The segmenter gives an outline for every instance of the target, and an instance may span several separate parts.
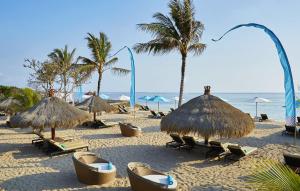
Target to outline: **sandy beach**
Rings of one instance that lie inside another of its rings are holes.
[[[0,188],[3,190],[114,190],[118,191],[127,190],[131,190],[126,170],[127,164],[132,161],[143,162],[147,163],[154,168],[172,175],[178,182],[179,190],[253,190],[243,180],[260,160],[270,158],[282,161],[283,159],[282,154],[283,150],[292,150],[289,146],[292,142],[294,138],[280,135],[283,128],[284,123],[272,122],[256,123],[256,128],[252,133],[245,137],[238,139],[222,140],[249,146],[258,147],[258,150],[253,154],[236,162],[225,160],[209,159],[205,159],[203,150],[199,149],[195,149],[191,151],[177,150],[165,147],[165,143],[172,139],[165,133],[160,131],[160,120],[147,118],[148,112],[139,112],[134,120],[132,116],[124,114],[112,114],[102,115],[100,119],[106,119],[107,121],[130,122],[137,126],[142,128],[143,134],[141,137],[127,138],[121,136],[119,127],[115,127],[103,129],[92,129],[80,127],[73,129],[64,129],[56,131],[58,136],[69,137],[83,140],[88,143],[91,151],[110,161],[116,165],[118,175],[115,181],[111,184],[103,186],[87,186],[81,183],[77,180],[72,161],[72,154],[63,155],[50,158],[37,148],[31,144],[31,140],[37,136],[31,134],[31,129],[8,128],[2,124],[0,131],[0,167],[1,171],[0,176]],[[49,131],[45,135],[50,136]]]

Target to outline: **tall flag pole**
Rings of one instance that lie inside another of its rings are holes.
[[[211,39],[214,41],[219,41],[229,32],[241,27],[253,27],[258,28],[264,30],[264,32],[268,34],[269,36],[273,41],[276,47],[280,62],[284,72],[284,78],[285,98],[286,112],[285,117],[286,125],[289,126],[296,126],[296,106],[295,95],[294,84],[291,69],[287,55],[280,41],[273,31],[272,31],[263,25],[254,23],[250,23],[246,24],[241,24],[234,27],[229,30],[217,40]],[[295,127],[294,140],[294,144],[296,144],[296,129]]]

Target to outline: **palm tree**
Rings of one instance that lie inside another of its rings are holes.
[[[195,20],[195,12],[194,7],[191,0],[183,0],[183,2],[180,0],[170,0],[169,7],[170,11],[169,16],[165,15],[161,13],[154,13],[153,18],[157,21],[147,24],[138,24],[138,29],[149,33],[153,35],[154,39],[148,42],[144,43],[139,43],[134,46],[134,50],[138,53],[145,52],[156,54],[165,54],[170,52],[174,50],[178,50],[181,54],[182,59],[181,72],[181,76],[179,98],[178,106],[180,106],[182,102],[183,91],[184,87],[184,80],[186,64],[186,60],[188,52],[192,52],[196,55],[200,55],[206,47],[206,45],[200,42],[202,34],[204,29],[204,25],[199,21]]]
[[[105,33],[101,32],[100,33],[99,38],[96,37],[90,33],[87,34],[89,35],[85,38],[88,42],[88,46],[92,53],[92,59],[91,59],[84,57],[80,57],[80,59],[84,62],[86,66],[91,68],[93,72],[94,71],[97,71],[98,75],[97,92],[98,97],[100,93],[100,88],[101,84],[102,76],[105,71],[110,70],[115,74],[124,75],[128,74],[131,71],[123,68],[113,67],[113,65],[117,63],[118,59],[117,57],[113,57],[113,58],[109,56],[112,47],[111,43]]]
[[[68,93],[67,88],[69,81],[69,77],[72,71],[75,67],[77,63],[78,59],[75,60],[75,53],[76,49],[74,49],[70,52],[68,51],[68,47],[66,44],[64,49],[55,49],[47,56],[50,58],[52,62],[56,64],[59,72],[59,74],[61,77],[61,81],[63,88],[64,95],[64,99],[66,102],[67,95]]]

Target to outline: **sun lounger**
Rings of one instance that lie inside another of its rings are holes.
[[[268,114],[261,114],[261,117],[259,121],[265,121],[269,119],[267,115]]]
[[[172,178],[172,177],[165,174],[161,172],[154,170],[148,165],[142,163],[132,162],[128,164],[127,171],[131,187],[133,191],[176,191],[177,189],[177,181]]]
[[[184,145],[184,142],[181,137],[177,134],[170,134],[170,136],[171,136],[173,140],[169,142],[166,143],[166,147],[179,148]]]
[[[159,113],[158,115],[155,111],[151,110],[150,109],[151,115],[148,116],[151,118],[158,118],[156,119],[160,118]]]
[[[142,132],[141,129],[141,128],[136,127],[129,123],[119,123],[120,128],[121,132],[122,135],[126,137],[135,137],[133,136],[137,137],[140,136]]]
[[[194,137],[188,136],[183,136],[182,138],[184,142],[184,145],[180,148],[188,149],[186,150],[191,150],[196,147],[200,146],[201,147],[205,147],[205,145],[195,140]]]
[[[287,165],[293,170],[297,173],[300,174],[300,154],[295,154],[284,152],[283,154],[285,162],[286,166]]]
[[[84,143],[80,141],[76,141],[72,140],[73,141],[58,142],[51,139],[47,139],[46,145],[47,143],[47,148],[46,152],[51,156],[53,156],[67,153],[76,151],[82,149],[86,149],[88,152],[88,144]]]
[[[129,113],[126,109],[119,107],[118,109],[120,114],[128,114]]]
[[[90,126],[93,126],[91,127],[98,128],[106,128],[116,126],[119,124],[116,122],[109,122],[102,120],[98,120]]]
[[[167,115],[162,112],[158,112],[160,116],[161,117],[165,117]]]
[[[230,152],[230,155],[237,157],[238,157],[238,159],[249,155],[258,149],[255,147],[244,146],[234,145],[228,145],[227,149],[228,148]]]
[[[229,151],[228,146],[229,145],[234,145],[236,144],[228,143],[224,143],[217,141],[210,141],[209,144],[209,148],[210,148],[208,152],[206,153],[206,157],[217,156],[221,156],[221,154],[225,154],[224,153]]]
[[[88,152],[75,152],[72,157],[77,177],[79,181],[85,184],[90,185],[100,185],[109,183],[115,180],[116,174],[116,167],[113,165],[108,161],[96,156],[94,153]]]
[[[143,105],[140,105],[140,110],[142,111],[146,111]]]
[[[286,130],[282,131],[282,135],[287,135],[294,136],[295,130],[296,132],[296,136],[298,136],[300,131],[300,129],[298,132],[296,126],[289,126],[285,125],[285,129]]]
[[[140,110],[145,111],[149,111],[149,107],[147,106],[145,106],[141,105],[140,108]]]
[[[297,117],[297,125],[300,125],[300,117]]]

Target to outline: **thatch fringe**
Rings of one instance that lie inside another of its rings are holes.
[[[71,128],[86,121],[90,119],[90,115],[88,113],[81,110],[73,106],[58,98],[54,97],[43,98],[39,103],[28,110],[22,113],[16,115],[11,118],[11,125],[14,127],[27,127],[31,126],[35,129],[54,128]]]
[[[219,136],[225,138],[236,138],[244,136],[251,132],[255,127],[254,123],[250,116],[244,113],[238,109],[225,102],[219,98],[212,95],[202,95],[191,100],[169,114],[161,120],[161,130],[170,133],[178,133],[183,135],[192,133],[207,138],[215,136]]]

